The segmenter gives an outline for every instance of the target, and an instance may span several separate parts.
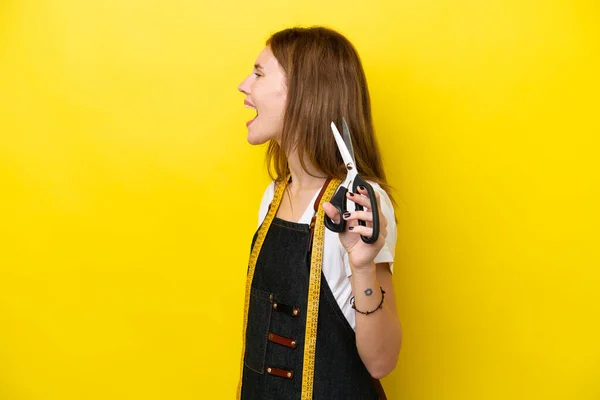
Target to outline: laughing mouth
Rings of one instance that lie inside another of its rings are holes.
[[[247,108],[252,109],[256,111],[256,115],[258,116],[258,111],[256,107],[248,103],[244,103],[245,108]]]
[[[252,109],[256,111],[256,114],[254,118],[246,123],[247,127],[248,126],[258,117],[258,109],[253,105],[247,101],[245,101],[244,104],[245,108],[247,108]]]

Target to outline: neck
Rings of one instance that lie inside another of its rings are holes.
[[[295,152],[288,156],[288,165],[292,178],[291,189],[295,192],[307,190],[313,190],[322,186],[326,179],[323,173],[315,166],[305,159],[305,166],[306,170],[301,167],[300,160]]]

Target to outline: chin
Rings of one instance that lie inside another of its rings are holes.
[[[265,133],[253,133],[249,131],[247,136],[247,140],[249,144],[254,145],[259,145],[264,144],[268,142],[272,139],[277,139],[276,135]]]
[[[265,143],[269,141],[269,138],[262,137],[258,137],[254,135],[250,134],[248,134],[247,140],[249,144],[254,145],[260,145]]]

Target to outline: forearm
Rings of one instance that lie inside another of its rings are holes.
[[[395,308],[393,287],[391,283],[391,274],[386,263],[376,266],[372,263],[372,267],[353,270],[351,281],[354,297],[354,302],[356,309],[364,312],[376,310],[375,312],[365,315],[355,311],[356,321],[356,337],[358,352],[364,364],[374,378],[380,378],[388,374],[395,368],[401,344],[401,325]],[[386,293],[381,309],[377,309],[382,299],[381,286]]]

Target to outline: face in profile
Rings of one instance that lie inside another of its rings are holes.
[[[248,131],[247,139],[250,144],[262,144],[272,139],[278,140],[282,132],[284,115],[287,96],[286,79],[285,74],[270,48],[266,46],[258,56],[255,63],[253,72],[239,85],[238,90],[246,95],[244,102],[246,107],[256,110],[256,116],[246,123]]]

